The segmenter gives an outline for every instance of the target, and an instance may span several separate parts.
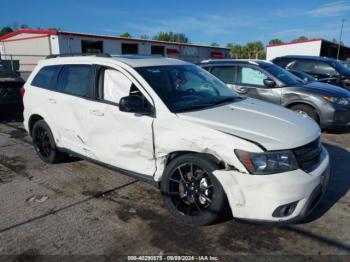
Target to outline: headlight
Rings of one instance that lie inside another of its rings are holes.
[[[235,152],[238,158],[251,174],[256,175],[264,175],[285,172],[294,170],[298,169],[298,165],[296,159],[294,155],[291,151],[281,151],[258,153],[254,153],[236,149]]]
[[[323,98],[327,101],[332,103],[346,106],[350,105],[350,98],[342,97],[338,97],[324,96]]]

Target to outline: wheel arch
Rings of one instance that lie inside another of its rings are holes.
[[[207,153],[192,151],[176,151],[169,153],[166,158],[164,171],[165,169],[171,161],[183,155],[190,154],[196,155],[212,161],[217,164],[220,168],[220,169],[224,169],[226,167],[226,163],[215,156],[211,154]]]
[[[318,119],[319,122],[321,118],[320,110],[319,112],[318,108],[313,104],[305,101],[294,101],[286,105],[285,106],[285,107],[290,109],[294,106],[298,105],[302,105],[310,107],[314,110],[317,115]]]
[[[34,114],[32,115],[31,115],[28,122],[28,126],[29,134],[32,135],[32,130],[34,125],[37,121],[45,119],[40,115],[38,114]]]

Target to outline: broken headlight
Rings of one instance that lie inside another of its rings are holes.
[[[238,158],[251,174],[256,175],[265,175],[269,174],[280,173],[294,170],[298,169],[298,164],[296,159],[294,155],[291,151],[278,151],[272,152],[254,153],[236,149],[235,152]]]

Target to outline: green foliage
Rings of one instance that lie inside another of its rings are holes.
[[[185,34],[181,33],[175,33],[170,31],[168,32],[160,32],[156,35],[153,38],[153,40],[165,41],[170,42],[186,43],[190,43],[189,39],[188,38]]]
[[[241,59],[265,59],[266,55],[265,53],[265,49],[263,43],[260,41],[256,41],[254,42],[250,42],[245,45],[242,45],[230,43],[226,46],[231,49],[230,50],[230,54],[232,58]]]
[[[292,42],[303,41],[308,40],[308,38],[304,36],[301,36],[293,40],[292,41]]]
[[[215,47],[219,47],[220,45],[218,43],[214,42],[210,44],[212,45],[210,46]]]
[[[132,37],[130,33],[126,32],[125,32],[119,36],[122,37],[131,38]]]
[[[275,38],[273,40],[272,38],[269,42],[269,45],[278,44],[284,43],[283,42],[281,39]]]
[[[0,36],[2,36],[9,33],[13,32],[13,29],[11,27],[7,26],[3,27],[0,31]]]
[[[151,38],[146,34],[144,34],[140,36],[140,39],[145,39],[146,40]]]

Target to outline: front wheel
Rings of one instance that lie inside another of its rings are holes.
[[[291,107],[291,109],[302,115],[307,116],[314,120],[317,124],[319,122],[318,115],[316,111],[311,107],[307,105],[299,104]]]
[[[207,225],[216,222],[224,213],[226,205],[226,197],[223,189],[220,183],[211,172],[220,168],[212,161],[195,155],[187,154],[174,159],[167,167],[164,175],[162,179],[161,188],[164,201],[167,207],[174,216],[181,221],[187,224],[198,225]]]

